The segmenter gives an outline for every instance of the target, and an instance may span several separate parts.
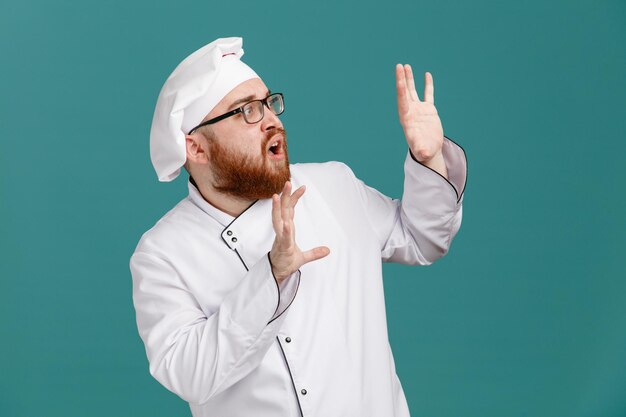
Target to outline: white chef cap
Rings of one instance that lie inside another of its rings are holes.
[[[186,160],[185,135],[194,127],[232,90],[241,83],[247,80],[260,77],[240,59],[244,52],[242,48],[242,38],[238,37],[218,39],[197,50],[182,61],[168,78],[162,88],[158,98],[153,118],[150,135],[150,152],[153,165],[160,181],[170,181],[176,178]]]

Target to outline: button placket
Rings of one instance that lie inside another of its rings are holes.
[[[298,404],[303,415],[309,415],[306,411],[309,407],[305,404],[309,401],[307,397],[308,391],[303,385],[303,383],[298,376],[297,366],[295,360],[290,357],[294,346],[291,346],[292,338],[282,333],[277,336],[280,348],[287,365],[287,367],[296,396]]]
[[[304,388],[303,387],[300,391],[300,394],[303,396],[307,395],[308,391]],[[284,339],[285,342],[289,344],[292,342],[292,338],[288,336],[287,335]]]
[[[226,229],[222,234],[222,236],[225,241],[231,249],[235,249],[238,247],[238,243],[239,239],[236,234],[232,229]]]

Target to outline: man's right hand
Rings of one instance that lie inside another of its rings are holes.
[[[314,248],[305,252],[301,251],[295,242],[294,208],[298,201],[305,191],[304,185],[291,194],[291,183],[287,181],[283,189],[281,196],[274,194],[272,198],[272,218],[273,226],[276,236],[271,250],[269,255],[274,275],[279,284],[306,263],[320,259],[328,255],[330,251],[328,247],[322,246]]]

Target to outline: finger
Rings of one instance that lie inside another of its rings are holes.
[[[397,99],[399,112],[402,113],[406,112],[407,108],[407,103],[409,98],[406,86],[406,78],[404,72],[404,68],[402,64],[396,64],[396,81]]]
[[[293,222],[288,220],[283,222],[282,233],[283,233],[281,243],[281,247],[283,250],[287,250],[291,248],[295,243],[294,229]]]
[[[290,240],[292,244],[295,244],[295,228],[294,217],[293,212],[294,214],[294,209],[290,207],[286,208],[287,217],[283,218],[283,224],[284,238]]]
[[[426,72],[425,75],[425,79],[424,98],[425,102],[428,102],[434,104],[434,83],[432,75],[430,72]]]
[[[407,100],[409,99],[407,87],[406,82],[406,78],[404,66],[401,64],[396,64],[396,87],[397,91],[398,99]]]
[[[300,198],[304,193],[306,191],[306,187],[304,185],[300,187],[292,194],[291,198],[290,207],[293,208],[295,207],[297,203]]]
[[[330,249],[324,246],[320,246],[307,251],[302,253],[303,259],[304,260],[303,264],[305,264],[325,257],[330,254]]]
[[[284,185],[283,191],[281,195],[281,212],[282,220],[285,221],[288,217],[287,209],[291,194],[291,184],[288,180]]]
[[[411,66],[407,64],[405,66],[405,70],[406,82],[409,93],[411,97],[414,101],[419,101],[419,99],[415,86],[414,78]]]
[[[272,197],[272,222],[274,230],[277,236],[282,236],[282,219],[280,209],[280,198],[276,193]]]
[[[290,195],[291,185],[290,181],[286,181],[281,192],[281,199],[285,197],[286,195],[287,197]]]

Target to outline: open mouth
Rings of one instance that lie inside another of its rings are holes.
[[[267,148],[267,152],[268,156],[275,158],[279,158],[283,156],[284,152],[283,147],[283,139],[281,138],[272,138],[268,143]]]

